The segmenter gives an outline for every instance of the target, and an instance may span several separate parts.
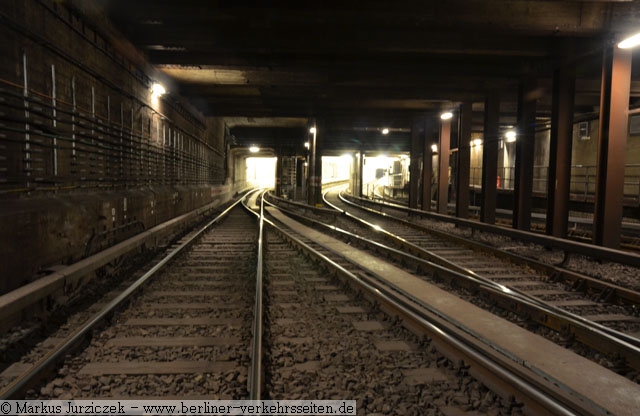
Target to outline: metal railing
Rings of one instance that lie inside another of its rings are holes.
[[[570,191],[573,197],[578,200],[587,201],[595,196],[596,184],[596,174],[597,170],[595,165],[571,165]],[[625,197],[640,201],[640,164],[625,164],[625,175],[623,192]],[[533,191],[537,193],[547,193],[548,177],[549,166],[534,165],[533,182]],[[497,189],[513,190],[515,183],[515,167],[502,167],[498,168],[497,185]],[[482,167],[472,167],[470,171],[470,185],[477,188],[482,186],[481,179],[482,171]]]

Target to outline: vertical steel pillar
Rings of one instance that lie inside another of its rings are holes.
[[[423,147],[423,160],[422,183],[422,211],[431,211],[432,180],[433,178],[433,153],[431,146],[435,141],[433,136],[435,125],[435,121],[426,117],[424,122]]]
[[[322,158],[324,147],[324,139],[326,136],[326,125],[324,119],[318,119],[316,122],[316,126],[315,153],[316,160],[315,167],[315,171],[314,175],[316,179],[314,203],[317,206],[322,204]]]
[[[536,80],[532,77],[527,77],[520,82],[518,100],[517,139],[515,153],[515,178],[512,226],[516,229],[529,230],[531,223],[532,194],[533,190],[533,173],[535,142],[536,110],[536,99],[534,95],[536,87]]]
[[[360,152],[358,171],[358,185],[357,196],[362,198],[363,194],[363,182],[364,162],[365,154],[364,147],[361,147]]]
[[[598,153],[596,200],[594,220],[594,244],[617,249],[620,244],[620,238],[623,209],[624,183],[625,155],[628,131],[628,114],[630,91],[632,52],[628,49],[621,49],[616,46],[605,48],[603,63],[602,75]]]
[[[460,107],[460,111],[458,135],[457,167],[456,184],[456,216],[462,218],[468,218],[469,214],[469,193],[470,171],[470,146],[472,123],[472,102],[463,102]]]
[[[310,148],[309,177],[309,186],[308,203],[311,205],[317,205],[322,203],[322,190],[321,186],[322,178],[322,162],[323,140],[324,136],[326,133],[324,119],[317,119],[314,123],[315,131],[311,133]]]
[[[418,205],[420,168],[420,134],[421,124],[417,119],[412,122],[411,131],[410,158],[409,170],[410,174],[409,203],[409,208],[417,209]]]
[[[441,214],[447,214],[447,207],[449,196],[449,168],[450,150],[451,128],[451,119],[446,120],[441,120],[438,150],[439,171],[438,178],[438,187],[437,212]]]
[[[482,167],[482,204],[480,214],[480,221],[490,224],[495,224],[497,188],[497,167],[499,140],[500,97],[497,93],[493,92],[485,98]]]
[[[317,121],[314,119],[311,124],[311,129],[314,129],[309,135],[309,149],[308,176],[307,187],[308,185],[307,200],[308,205],[315,205],[315,175],[316,153]]]
[[[549,166],[547,190],[546,234],[561,238],[565,237],[567,233],[570,188],[573,130],[573,122],[575,87],[575,68],[564,66],[554,71],[553,82]]]

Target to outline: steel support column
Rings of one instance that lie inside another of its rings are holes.
[[[317,181],[315,176],[316,172],[315,165],[316,167],[316,156],[317,126],[317,122],[314,118],[311,123],[311,128],[313,131],[309,133],[309,152],[308,173],[307,188],[308,186],[307,199],[307,203],[310,205],[315,205],[315,197],[316,193],[315,190]]]
[[[421,122],[418,120],[414,120],[411,127],[410,161],[409,169],[410,175],[409,200],[409,208],[417,209],[418,205],[420,168],[421,144]]]
[[[315,159],[313,175],[314,179],[313,188],[313,200],[312,204],[317,206],[322,204],[322,157],[324,145],[324,138],[326,134],[326,127],[323,119],[316,119],[316,131],[314,135],[314,157]]]
[[[630,91],[632,52],[627,49],[621,49],[616,46],[607,47],[604,53],[602,76],[600,114],[600,128],[599,132],[596,198],[594,221],[594,244],[617,249],[620,244],[620,238],[623,207],[625,158],[628,130],[628,114]]]
[[[426,118],[424,121],[423,146],[423,157],[422,180],[422,211],[431,211],[432,186],[433,176],[433,152],[431,146],[436,143],[437,140],[435,135],[436,133],[435,128],[437,125],[434,119],[430,118]]]
[[[485,101],[484,118],[483,152],[482,155],[482,204],[480,214],[480,221],[490,224],[495,224],[496,205],[497,189],[496,191],[497,179],[497,163],[498,157],[499,135],[500,97],[495,93],[492,93],[487,96]]]
[[[364,159],[365,155],[364,148],[361,148],[359,153],[358,166],[358,181],[357,196],[362,197],[363,195],[363,179],[364,163]]]
[[[555,71],[553,76],[552,107],[550,141],[549,168],[547,188],[546,234],[562,238],[567,235],[572,151],[574,102],[575,90],[575,68],[563,66]]]
[[[447,214],[447,207],[449,196],[449,165],[450,151],[451,129],[451,119],[441,120],[438,150],[438,187],[437,212],[441,214]]]
[[[517,136],[515,154],[515,176],[512,226],[516,229],[525,230],[530,230],[533,184],[533,173],[535,142],[536,110],[536,99],[535,95],[536,81],[534,77],[527,77],[520,82],[518,101]]]
[[[456,188],[456,216],[462,218],[468,218],[469,214],[469,193],[470,171],[470,147],[472,123],[472,102],[463,102],[460,107],[460,115],[459,119],[457,161]]]

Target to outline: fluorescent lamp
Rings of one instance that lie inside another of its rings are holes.
[[[444,112],[446,113],[442,113],[440,117],[443,120],[448,120],[452,118],[453,116],[452,112]]]
[[[637,46],[640,45],[640,33],[631,36],[618,43],[618,47],[622,49],[629,49]]]
[[[163,85],[162,85],[158,83],[154,83],[152,86],[151,91],[152,91],[152,95],[156,97],[160,97],[162,95],[166,93],[166,90]]]

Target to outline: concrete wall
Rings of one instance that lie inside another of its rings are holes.
[[[0,294],[34,279],[56,265],[69,264],[174,217],[212,202],[219,204],[228,201],[240,185],[227,180],[224,121],[220,118],[207,118],[196,111],[167,84],[168,94],[160,98],[152,96],[150,88],[154,80],[165,79],[145,62],[140,53],[115,34],[113,28],[97,15],[85,15],[92,2],[45,1],[8,1],[2,10],[13,22],[0,27],[0,115]]]

